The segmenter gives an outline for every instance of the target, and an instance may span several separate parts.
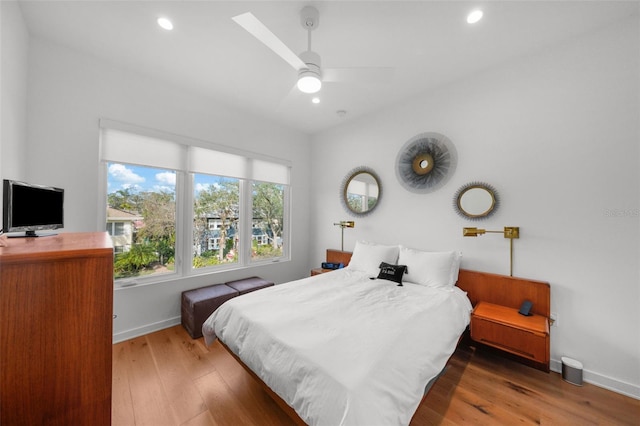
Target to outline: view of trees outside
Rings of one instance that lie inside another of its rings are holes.
[[[176,176],[175,171],[116,163],[108,163],[107,228],[114,242],[115,252],[114,272],[116,279],[166,273],[175,270],[176,226]],[[193,268],[201,268],[238,262],[238,254],[242,244],[240,220],[240,180],[217,176],[193,174]],[[261,182],[251,182],[252,205],[253,209],[251,228],[251,260],[256,261],[283,256],[284,186]]]
[[[221,264],[237,262],[240,248],[239,203],[240,192],[238,179],[234,179],[194,174],[194,253],[193,268],[199,268]],[[283,256],[282,241],[284,202],[284,189],[282,185],[260,182],[252,182],[252,211],[251,260],[260,260]]]
[[[108,180],[107,203],[108,207],[107,222],[117,222],[123,225],[115,228],[107,227],[111,234],[115,249],[114,272],[115,279],[173,272],[175,263],[176,221],[176,175],[174,171],[115,163],[108,163]],[[140,217],[134,221],[129,220],[129,215]]]
[[[347,200],[348,204],[353,211],[360,212],[368,211],[375,205],[377,201],[376,197],[369,197],[357,194],[347,193]]]
[[[252,186],[253,208],[252,231],[253,229],[252,248],[252,260],[264,259],[282,256],[283,252],[282,241],[282,237],[284,217],[284,186],[275,184],[260,182],[254,182]]]
[[[240,189],[239,180],[235,179],[198,174],[194,174],[194,211],[193,242],[194,246],[193,267],[198,268],[228,263],[237,263],[238,255],[240,236],[238,230]]]

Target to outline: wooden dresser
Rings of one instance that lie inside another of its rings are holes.
[[[0,416],[1,425],[111,425],[113,275],[113,250],[110,238],[106,233],[63,233],[53,236],[5,239],[7,247],[0,247]]]

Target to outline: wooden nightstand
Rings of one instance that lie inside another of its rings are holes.
[[[526,316],[519,314],[517,309],[480,301],[476,306],[471,316],[471,338],[476,341],[508,352],[532,361],[541,366],[543,370],[549,372],[549,360],[550,356],[549,341],[549,323],[548,318],[537,314]]]
[[[344,267],[348,265],[352,255],[352,252],[340,251],[339,250],[327,249],[326,252],[326,262],[335,263],[343,263]],[[311,270],[311,276],[333,271],[332,269],[315,268]]]

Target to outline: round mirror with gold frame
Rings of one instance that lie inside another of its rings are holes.
[[[350,171],[343,180],[340,189],[340,201],[344,208],[351,214],[358,216],[365,216],[369,214],[376,208],[379,203],[382,191],[380,181],[376,173],[371,169],[367,167],[357,167]]]
[[[487,218],[495,212],[499,204],[499,198],[497,192],[492,186],[485,183],[477,182],[472,182],[461,187],[456,193],[454,197],[454,208],[458,214],[467,219],[477,220]]]

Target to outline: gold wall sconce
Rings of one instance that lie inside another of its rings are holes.
[[[510,276],[513,276],[513,239],[519,238],[519,227],[504,227],[503,231],[495,231],[480,229],[473,227],[463,228],[463,237],[476,237],[483,234],[488,233],[496,233],[503,234],[504,238],[508,238],[510,241]]]
[[[340,226],[341,230],[341,251],[344,251],[344,228],[354,228],[355,226],[355,222],[353,221],[341,221],[337,223],[334,223],[334,225]]]

